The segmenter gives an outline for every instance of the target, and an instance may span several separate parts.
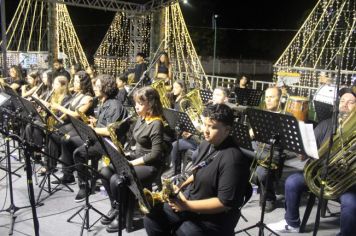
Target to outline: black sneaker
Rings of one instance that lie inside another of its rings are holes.
[[[111,208],[107,214],[106,213],[107,218],[103,217],[102,217],[101,221],[100,219],[101,224],[106,225],[110,224],[115,218],[117,216],[118,212],[115,208]]]
[[[118,217],[114,217],[116,218],[106,227],[106,231],[109,233],[111,233],[118,232],[119,230],[119,222]],[[126,227],[125,225],[125,222],[123,222],[121,226],[121,230],[122,229]]]
[[[90,191],[88,188],[88,192],[86,191],[85,186],[83,187],[81,186],[75,198],[75,202],[80,202],[84,201],[86,197],[90,195]]]
[[[50,183],[57,185],[60,184],[72,185],[76,183],[75,180],[74,176],[72,175],[70,176],[64,176],[58,179],[56,179]]]

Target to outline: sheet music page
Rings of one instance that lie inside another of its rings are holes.
[[[314,137],[313,125],[311,124],[306,124],[303,122],[299,121],[299,127],[302,139],[306,154],[310,157],[311,157],[315,159],[319,159],[317,146],[315,136]]]

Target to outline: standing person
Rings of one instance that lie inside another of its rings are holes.
[[[133,130],[133,137],[136,142],[136,147],[135,151],[131,152],[129,158],[131,165],[133,166],[138,178],[144,187],[149,187],[161,172],[164,165],[164,159],[167,154],[167,147],[163,140],[163,133],[162,106],[158,92],[154,89],[150,87],[142,87],[134,93],[135,108],[139,117]],[[102,181],[108,193],[112,207],[107,216],[110,220],[103,219],[101,222],[104,224],[108,224],[107,229],[108,232],[116,232],[119,230],[118,225],[118,221],[114,205],[114,201],[119,201],[118,187],[117,182],[120,178],[119,173],[115,173],[112,167],[110,166],[102,169],[100,173],[105,177]],[[123,197],[124,201],[127,197],[126,191],[124,191],[125,196]],[[104,180],[109,178],[110,182]]]
[[[154,81],[163,79],[165,82],[167,86],[172,84],[173,75],[172,68],[172,64],[171,64],[167,53],[165,52],[164,52],[160,55],[159,59],[156,64],[154,77]]]
[[[140,52],[136,54],[135,62],[136,60],[135,68],[128,71],[130,74],[128,75],[129,79],[128,84],[135,83],[139,82],[140,79],[143,74],[147,69],[147,64],[144,59],[145,57],[145,55],[141,52]],[[146,83],[146,81],[142,81],[144,82],[145,85]],[[132,80],[130,79],[133,78]]]
[[[240,212],[239,208],[242,206],[248,186],[249,164],[247,160],[242,154],[230,133],[233,123],[233,112],[227,105],[217,105],[209,106],[203,111],[204,121],[204,136],[205,140],[199,145],[199,151],[196,162],[197,163],[194,173],[182,184],[183,192],[180,192],[177,198],[170,199],[168,203],[157,205],[149,214],[144,217],[144,224],[146,231],[149,236],[172,235],[193,235],[197,236],[204,235],[233,235],[235,227],[240,217]]]
[[[300,220],[299,212],[300,202],[303,192],[309,191],[302,172],[298,172],[288,177],[285,183],[285,208],[286,212],[283,220],[276,223],[269,224],[268,227],[272,230],[278,232],[290,233],[295,232],[293,233],[299,232]],[[339,199],[341,204],[340,223],[340,232],[337,236],[347,236],[356,235],[356,185],[354,185],[341,194]],[[356,110],[356,96],[351,89],[346,88],[340,91],[341,96],[339,106],[339,118],[343,121],[351,115]],[[325,120],[318,124],[314,131],[318,148],[320,148],[329,138],[333,128],[331,118]],[[324,156],[319,158],[325,158]]]
[[[63,59],[55,59],[53,63],[53,78],[57,78],[56,77],[61,75],[66,77],[68,79],[68,83],[69,83],[71,78],[70,74],[64,67],[63,63]]]

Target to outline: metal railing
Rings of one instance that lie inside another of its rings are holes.
[[[231,77],[207,75],[202,74],[197,78],[191,77],[188,73],[184,72],[178,73],[180,72],[174,72],[176,78],[184,79],[188,81],[192,79],[197,79],[202,83],[200,83],[203,88],[207,88],[211,87],[212,91],[215,88],[220,86],[229,88],[233,88],[237,84],[238,80],[237,78]],[[298,85],[290,85],[289,88],[293,94],[297,94],[303,96],[311,98],[318,88]],[[269,81],[250,80],[253,89],[264,90],[274,85],[275,82]]]

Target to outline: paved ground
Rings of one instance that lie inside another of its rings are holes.
[[[74,199],[78,186],[73,184],[74,193],[63,190],[57,192],[53,195],[44,200],[44,205],[37,208],[40,228],[40,235],[50,236],[65,235],[80,235],[80,224],[81,220],[78,216],[73,219],[76,223],[70,223],[66,220],[81,207],[83,203],[75,203]],[[31,208],[18,210],[15,214],[17,216],[13,235],[34,235]],[[23,168],[20,168],[18,172],[21,176],[21,178],[13,176],[13,189],[15,206],[20,207],[29,204],[26,182],[26,176]],[[252,196],[251,199],[241,211],[248,221],[246,222],[241,218],[237,226],[236,230],[252,225],[259,221],[260,213],[260,209],[258,205],[258,194]],[[339,217],[331,217],[322,218],[320,228],[318,235],[334,235],[338,232],[339,224]],[[0,169],[0,205],[0,209],[6,209],[10,206],[9,189],[8,182],[4,171]],[[105,213],[109,208],[109,202],[106,196],[99,192],[90,197],[90,201],[94,207]],[[265,222],[269,223],[277,221],[283,218],[284,212],[282,198],[277,209],[272,212],[265,215]],[[10,223],[10,214],[6,212],[0,212],[0,235],[8,235]],[[105,231],[105,227],[98,223],[93,226],[91,232],[84,231],[84,235],[116,235],[114,234],[109,234]],[[307,228],[307,232],[301,235],[312,235],[313,224],[315,217],[316,206],[314,206]],[[123,235],[146,235],[145,230],[139,227],[136,231],[129,233],[123,231]],[[337,203],[331,202],[328,206],[333,213],[339,211],[339,207]],[[90,222],[92,223],[98,218],[97,214],[90,210]],[[14,170],[22,164],[12,159],[13,168]],[[39,192],[39,187],[34,184],[35,194],[37,196]],[[257,235],[257,229],[249,231],[250,235]],[[286,169],[284,177],[290,174],[290,170]],[[300,214],[304,213],[305,198],[304,203]],[[1,166],[7,165],[5,161],[2,161]],[[48,193],[43,193],[41,197],[46,197]],[[300,235],[298,234],[287,234],[290,235]],[[0,156],[3,157],[3,152]]]

